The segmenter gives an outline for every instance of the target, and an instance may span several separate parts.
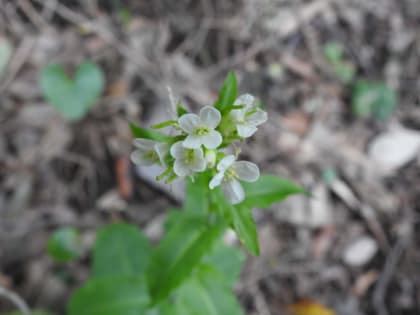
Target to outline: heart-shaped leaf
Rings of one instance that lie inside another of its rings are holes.
[[[69,78],[62,67],[59,65],[49,65],[44,68],[41,75],[41,87],[46,98],[52,105],[56,107],[65,118],[69,120],[78,120],[84,117],[92,106],[93,106],[102,92],[104,87],[104,80],[102,72],[96,64],[89,62],[83,62],[77,69],[73,79]]]

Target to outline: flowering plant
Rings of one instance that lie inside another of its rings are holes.
[[[239,181],[254,182],[260,177],[258,166],[252,162],[244,161],[237,161],[237,154],[229,154],[229,146],[238,141],[242,141],[251,136],[257,131],[257,127],[267,121],[267,113],[261,109],[253,95],[245,94],[240,96],[231,102],[232,97],[226,101],[222,100],[216,102],[214,107],[208,106],[203,107],[198,114],[188,113],[178,104],[178,118],[153,126],[156,129],[171,126],[178,132],[169,138],[161,134],[153,134],[147,133],[137,127],[133,127],[140,137],[135,139],[133,143],[136,149],[131,156],[132,161],[138,165],[150,165],[156,163],[166,168],[158,179],[167,178],[166,182],[170,182],[176,178],[189,176],[193,181],[195,175],[207,171],[213,176],[209,183],[209,187],[212,191],[217,186],[221,185],[228,201],[232,204],[240,204],[245,198],[245,193]],[[232,73],[227,84],[235,84],[236,80]]]
[[[125,224],[113,224],[100,230],[94,247],[92,277],[71,297],[67,315],[120,315],[135,314],[158,315],[239,315],[243,313],[232,292],[232,288],[239,274],[244,257],[241,251],[223,244],[221,240],[227,229],[233,229],[241,242],[251,254],[258,255],[259,250],[256,226],[252,213],[252,208],[265,207],[282,200],[291,194],[302,193],[302,189],[288,181],[271,175],[261,175],[257,165],[248,161],[238,160],[239,151],[236,145],[254,134],[267,119],[267,113],[263,110],[254,97],[248,94],[237,96],[237,82],[234,74],[230,72],[213,106],[205,106],[197,114],[188,112],[179,102],[176,106],[176,117],[147,129],[131,124],[135,150],[131,155],[131,160],[138,165],[159,164],[163,169],[157,179],[170,183],[178,178],[186,179],[186,195],[183,211],[173,210],[168,213],[164,236],[154,248],[136,226]],[[168,135],[155,130],[171,126],[176,132]]]

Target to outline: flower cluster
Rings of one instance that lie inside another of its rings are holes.
[[[259,170],[256,164],[246,161],[237,161],[237,156],[228,153],[229,147],[233,142],[243,140],[253,135],[259,126],[267,120],[267,113],[258,106],[254,97],[248,93],[238,97],[233,103],[228,110],[221,111],[215,107],[209,106],[203,107],[198,114],[188,113],[183,109],[177,119],[165,122],[154,127],[156,128],[171,126],[178,132],[164,141],[155,141],[150,139],[136,138],[133,143],[136,149],[131,156],[132,161],[138,165],[146,165],[159,164],[166,169],[157,179],[166,178],[167,183],[178,177],[194,176],[194,174],[210,170],[212,175],[209,185],[210,189],[221,186],[229,203],[236,204],[244,200],[245,194],[240,181],[255,182],[259,177]]]

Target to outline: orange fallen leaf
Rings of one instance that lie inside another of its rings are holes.
[[[294,315],[336,315],[336,314],[333,310],[329,309],[315,301],[307,299],[303,300],[301,300],[296,303],[289,305],[289,309],[292,313]]]

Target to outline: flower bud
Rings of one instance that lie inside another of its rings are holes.
[[[216,151],[214,150],[207,150],[205,154],[205,159],[207,163],[208,168],[213,168],[215,166],[216,162]]]

